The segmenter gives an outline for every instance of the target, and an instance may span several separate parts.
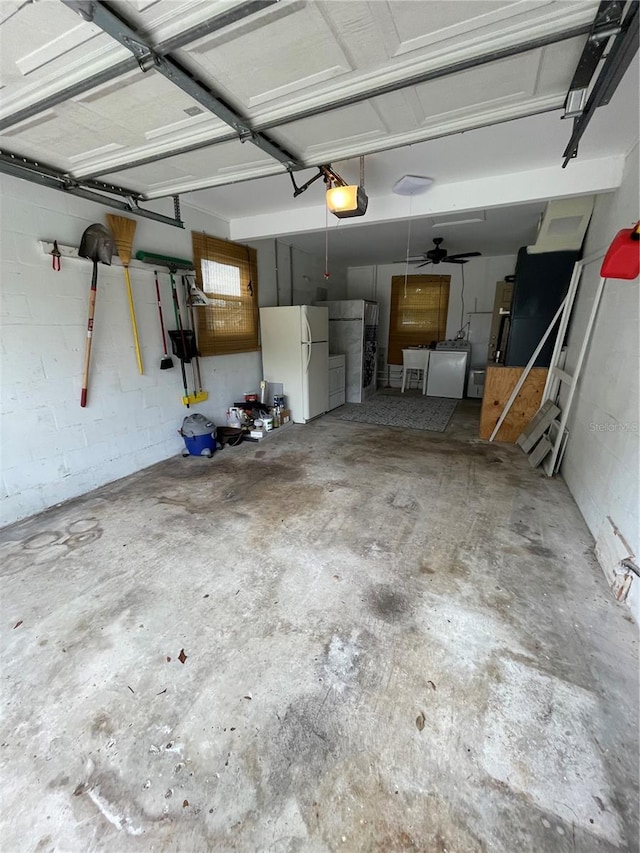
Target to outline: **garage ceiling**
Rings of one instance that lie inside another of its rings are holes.
[[[171,56],[255,131],[264,133],[299,165],[313,165],[407,144],[516,117],[560,108],[598,7],[598,2],[422,0],[395,0],[391,2],[282,0],[262,3],[142,1],[107,4],[44,2],[3,1],[2,8],[2,94],[0,145],[6,150],[47,163],[78,178],[96,177],[122,184],[150,198],[279,173],[287,168],[258,147],[238,141],[236,132],[152,67],[142,72],[128,49],[73,9],[94,13],[96,6],[120,16],[146,42],[162,52],[174,45]],[[125,74],[82,91],[86,83],[119,68],[132,68]],[[477,67],[433,79],[442,69],[480,62]],[[549,44],[519,52],[540,39]]]
[[[256,239],[262,226],[251,219],[263,214],[272,219],[263,236],[286,233],[273,224],[273,213],[308,209],[307,221],[293,242],[317,252],[321,182],[295,202],[286,172],[290,168],[301,184],[313,173],[302,171],[330,162],[350,180],[356,179],[355,158],[367,154],[366,182],[371,214],[379,219],[394,180],[410,171],[435,177],[437,187],[559,163],[573,123],[558,121],[594,24],[606,32],[607,16],[629,10],[637,0],[400,0],[166,0],[4,0],[0,6],[0,169],[15,174],[36,162],[41,183],[81,194],[109,189],[124,210],[140,201],[186,194],[190,203],[230,220],[233,239]],[[581,157],[626,154],[637,137],[637,104],[637,67],[626,79],[626,100],[613,121],[593,121],[581,146]],[[511,200],[511,215],[486,217],[484,231],[464,233],[463,240],[485,241],[479,250],[494,253],[511,238],[521,244],[533,230],[542,205],[532,197]],[[352,240],[334,228],[335,257],[353,261],[370,245],[388,239],[386,261],[396,250],[406,219],[405,210],[389,213],[389,222],[351,222]],[[611,189],[616,178],[606,175],[598,187],[583,186],[586,193]],[[614,32],[603,41],[611,52],[619,42]],[[146,210],[144,214],[175,225],[173,218]],[[579,195],[577,179],[564,192]],[[500,204],[481,199],[488,210]]]
[[[498,209],[469,211],[459,215],[424,217],[411,221],[409,256],[417,256],[434,247],[432,241],[434,237],[443,237],[446,249],[451,252],[478,251],[485,256],[514,255],[521,246],[534,244],[536,238],[538,225],[546,203],[533,203]],[[408,220],[397,220],[351,228],[340,219],[330,226],[328,237],[328,252],[330,268],[338,266],[355,266],[401,262],[407,256]],[[284,236],[283,241],[308,254],[323,256],[325,251],[325,232],[310,232]]]

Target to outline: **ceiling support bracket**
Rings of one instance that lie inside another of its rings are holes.
[[[348,186],[347,182],[333,170],[330,164],[318,166],[318,173],[299,187],[295,181],[292,171],[288,170],[294,189],[293,197],[296,198],[301,194],[320,178],[322,177],[327,185],[344,186]],[[364,159],[362,156],[361,161],[362,166],[361,173],[361,180],[363,180],[363,163]]]
[[[157,62],[156,55],[152,53],[141,55],[141,56],[137,58],[138,65],[141,71],[145,73],[157,67]]]

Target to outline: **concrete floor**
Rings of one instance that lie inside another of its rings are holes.
[[[476,440],[478,406],[462,403],[444,435],[346,423],[333,416],[282,431],[261,444],[223,450],[211,460],[178,457],[2,531],[3,700],[1,851],[435,851],[638,851],[638,703],[637,632],[625,607],[614,602],[592,553],[593,542],[563,482],[533,471],[519,450]]]

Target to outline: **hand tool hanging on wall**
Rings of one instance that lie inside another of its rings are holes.
[[[155,286],[156,292],[160,326],[162,338],[163,350],[164,354],[161,358],[160,369],[162,370],[169,369],[174,367],[173,361],[168,353],[166,339],[166,335],[164,323],[158,275],[157,271],[154,269]]]
[[[136,221],[111,214],[106,214],[106,218],[117,247],[117,251],[124,269],[134,342],[139,373],[144,373],[140,346],[129,269],[133,239],[137,225]]]
[[[196,322],[195,318],[191,284],[187,276],[183,274],[182,279],[185,303],[189,310],[191,326],[194,335],[195,351],[193,362],[194,376],[194,381],[196,385],[195,396],[188,402],[193,403],[203,402],[208,399],[208,393],[203,390],[199,358],[200,355],[197,344]]]
[[[178,293],[174,277],[174,270],[170,269],[170,279],[175,318],[177,330],[170,330],[169,335],[171,340],[173,353],[180,359],[184,390],[183,403],[189,408],[191,400],[196,397],[195,390],[191,398],[189,394],[185,364],[190,363],[193,356],[198,354],[195,344],[195,337],[191,330],[186,330],[183,324]]]
[[[54,239],[53,248],[51,252],[52,260],[52,269],[55,271],[61,271],[61,253],[57,244],[57,240]]]
[[[93,263],[93,268],[89,304],[89,310],[81,398],[80,407],[86,407],[87,399],[90,359],[97,291],[97,261],[110,266],[114,249],[114,245],[111,235],[104,225],[97,223],[88,227],[83,234],[78,252],[79,256],[90,259]]]
[[[175,318],[177,329],[168,331],[173,354],[180,359],[183,380],[184,394],[182,401],[186,407],[208,399],[208,393],[202,390],[200,368],[198,359],[200,355],[197,346],[193,311],[191,309],[191,322],[194,330],[186,328],[182,322],[179,297],[174,277],[178,270],[192,272],[194,268],[192,260],[162,255],[155,253],[139,250],[136,254],[136,259],[149,264],[166,267],[169,272],[170,277]],[[194,286],[190,286],[189,291],[185,290],[185,307],[192,309],[193,305],[210,305],[208,298],[199,290],[193,295]],[[197,377],[199,388],[189,395],[185,365],[193,359],[197,359],[194,368],[194,385]]]

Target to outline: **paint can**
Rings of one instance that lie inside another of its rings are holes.
[[[272,431],[273,427],[273,417],[269,416],[263,418],[263,427],[266,432]]]

